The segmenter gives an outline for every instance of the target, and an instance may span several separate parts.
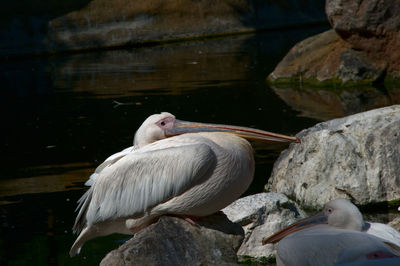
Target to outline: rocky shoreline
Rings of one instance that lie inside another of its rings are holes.
[[[275,250],[272,244],[262,245],[262,239],[284,228],[294,222],[318,211],[329,201],[336,198],[346,198],[361,207],[366,206],[395,211],[400,204],[400,151],[400,141],[398,129],[400,128],[400,105],[395,105],[321,123],[302,131],[296,135],[302,140],[302,144],[292,144],[280,156],[276,162],[266,188],[267,193],[256,194],[241,198],[222,210],[225,215],[216,214],[199,221],[198,226],[194,226],[183,220],[172,217],[163,217],[155,224],[143,230],[117,249],[109,253],[103,260],[101,265],[155,265],[188,264],[192,265],[213,264],[231,265],[246,264],[274,264]],[[400,230],[398,215],[387,215],[384,221],[396,229]]]
[[[366,1],[335,0],[326,2],[326,14],[331,25],[332,29],[302,41],[294,46],[267,79],[272,86],[277,87],[294,86],[298,88],[311,87],[328,88],[370,86],[383,86],[387,89],[398,89],[400,81],[400,53],[398,47],[400,47],[400,8],[399,1],[382,1],[378,0]]]

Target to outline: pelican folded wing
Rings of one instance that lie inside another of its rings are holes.
[[[176,196],[181,194],[190,188],[206,179],[213,170],[216,164],[216,158],[214,153],[207,145],[199,144],[195,144],[175,147],[152,151],[132,153],[122,158],[109,167],[104,169],[99,176],[94,186],[91,187],[92,192],[91,201],[88,207],[86,217],[88,225],[109,219],[113,219],[121,217],[133,217],[136,215],[141,215],[147,210]]]

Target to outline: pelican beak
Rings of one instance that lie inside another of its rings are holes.
[[[320,224],[328,224],[328,217],[322,212],[319,213],[311,217],[306,218],[294,223],[286,228],[282,230],[267,238],[263,239],[262,244],[264,245],[270,243],[276,243],[278,242],[285,237],[297,231],[299,231]]]
[[[211,132],[223,132],[232,133],[239,136],[247,139],[260,140],[272,141],[285,142],[297,142],[301,143],[300,139],[296,137],[288,136],[284,135],[251,128],[235,126],[230,125],[214,124],[199,123],[195,122],[191,122],[176,120],[173,128],[169,129],[165,131],[166,136],[169,137],[186,133]]]

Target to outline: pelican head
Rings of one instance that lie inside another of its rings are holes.
[[[288,235],[297,231],[314,226],[324,224],[330,226],[334,228],[361,231],[364,225],[364,222],[361,213],[356,206],[346,199],[336,199],[327,203],[324,208],[321,212],[311,217],[303,219],[278,232],[262,241],[263,244],[272,243],[276,243]]]
[[[331,201],[326,204],[324,210],[322,211],[326,218],[327,216],[328,225],[338,228],[342,229],[346,229],[360,231],[362,230],[364,223],[361,212],[359,210],[356,206],[346,199],[341,199],[336,199]]]
[[[176,120],[175,116],[167,112],[163,112],[159,114],[154,114],[148,117],[139,128],[135,134],[134,141],[134,145],[140,148],[146,145],[154,142],[158,140],[164,139],[167,137],[165,133],[166,129],[173,129]]]
[[[182,121],[175,118],[175,116],[167,112],[164,112],[152,115],[146,119],[137,131],[134,138],[134,145],[140,148],[146,145],[162,139],[186,133],[211,132],[222,132],[231,133],[248,139],[261,140],[285,142],[291,142],[295,141],[300,142],[298,138],[251,128],[228,125],[199,123],[195,122]]]

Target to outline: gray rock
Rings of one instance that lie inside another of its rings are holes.
[[[297,135],[303,143],[292,145],[285,151],[281,155],[275,163],[272,174],[266,186],[266,190],[282,193],[291,198],[295,198],[297,203],[314,208],[322,208],[325,203],[332,199],[341,197],[350,199],[357,204],[363,204],[400,199],[400,105],[395,105],[317,124],[318,125],[302,131]]]
[[[240,245],[243,239],[243,231],[240,226],[229,221],[225,215],[219,214],[205,217],[197,222],[198,226],[194,226],[180,218],[164,216],[156,223],[144,229],[136,234],[129,240],[117,249],[110,252],[102,261],[100,265],[219,265],[237,265],[237,261],[236,252]]]
[[[297,220],[306,216],[305,212],[298,208],[296,204],[289,200],[285,195],[277,193],[259,193],[261,194],[252,195],[239,199],[222,210],[227,215],[229,219],[242,225],[245,232],[245,238],[238,252],[238,256],[249,256],[255,258],[270,257],[275,255],[272,244],[262,246],[262,239],[269,236],[278,231],[286,227]]]
[[[377,70],[373,65],[373,63],[366,57],[364,53],[350,49],[341,52],[340,64],[336,72],[336,77],[345,82],[349,81],[366,80],[376,80],[382,75],[382,71]]]
[[[383,74],[387,74],[393,78],[398,79],[400,75],[400,65],[399,61],[400,57],[399,45],[400,39],[400,0],[377,0],[363,1],[341,0],[326,0],[326,13],[329,21],[333,28],[354,50],[363,55],[364,58],[369,58],[371,63],[370,68],[377,68],[381,69]]]
[[[355,34],[363,36],[367,38],[373,36],[377,36],[384,35],[389,32],[395,32],[399,30],[400,24],[400,0],[388,0],[384,1],[380,0],[360,1],[344,0],[326,0],[326,4],[325,8],[328,19],[334,29],[345,38],[349,38],[350,35]]]
[[[342,0],[325,0],[327,17],[333,29],[318,35],[313,36],[296,44],[268,77],[269,82],[280,88],[289,84],[291,88],[298,85],[300,89],[304,87],[329,87],[339,89],[343,86],[355,87],[380,85],[392,89],[398,88],[400,77],[400,31],[400,0],[376,0],[364,1]]]
[[[387,224],[390,226],[394,228],[398,231],[400,231],[400,217],[397,217],[395,218]]]

